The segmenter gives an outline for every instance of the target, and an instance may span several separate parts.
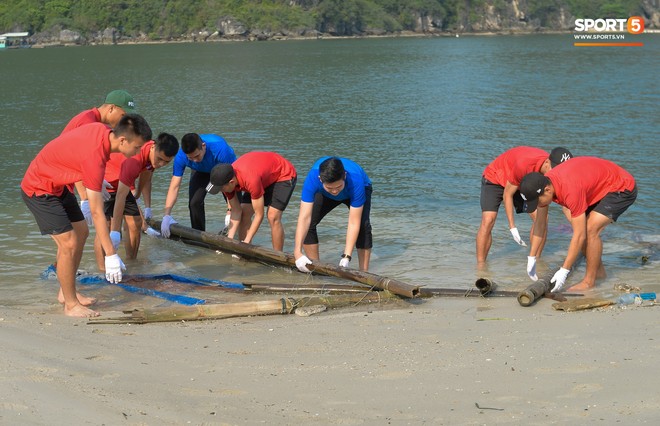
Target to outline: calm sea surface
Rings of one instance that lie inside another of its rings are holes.
[[[364,166],[374,184],[372,216],[375,245],[370,271],[404,281],[436,287],[471,287],[479,274],[475,268],[475,236],[480,220],[480,176],[485,166],[498,154],[515,145],[531,145],[549,150],[558,145],[567,147],[576,155],[593,155],[613,160],[631,172],[638,180],[639,198],[632,208],[604,232],[604,261],[610,277],[598,287],[602,295],[611,295],[614,283],[627,282],[658,292],[659,258],[658,167],[660,154],[660,36],[647,35],[642,48],[573,48],[570,35],[441,38],[422,38],[113,46],[13,50],[0,52],[1,114],[0,150],[3,163],[0,191],[0,305],[58,309],[53,302],[58,282],[40,280],[40,274],[55,258],[55,244],[50,238],[41,236],[33,218],[21,200],[19,184],[28,164],[44,144],[58,135],[72,115],[101,103],[106,92],[123,87],[131,93],[156,134],[165,130],[179,137],[188,132],[221,134],[239,154],[254,150],[275,150],[292,161],[302,178],[284,217],[287,236],[285,251],[291,251],[302,181],[314,160],[325,154],[349,157]],[[230,256],[176,242],[144,237],[138,261],[128,263],[129,273],[173,273],[233,281],[290,282],[323,281],[280,268],[234,260]],[[486,273],[504,288],[519,289],[529,284],[525,271],[527,251],[513,243],[501,210]],[[339,208],[324,221],[320,230],[322,260],[337,262],[343,246],[347,214]],[[551,211],[550,232],[542,266],[553,266],[563,260],[572,232],[557,205]],[[101,310],[141,303],[162,303],[109,286],[82,288],[102,298]],[[154,174],[154,215],[161,215],[171,172],[170,168]],[[222,214],[218,196],[207,199],[208,230],[221,230]],[[173,216],[188,226],[187,193],[183,188]],[[80,268],[95,273],[91,237]],[[255,243],[271,247],[268,223],[263,224]],[[516,222],[526,240],[531,221],[519,215]]]

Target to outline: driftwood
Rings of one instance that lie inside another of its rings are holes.
[[[294,255],[245,243],[216,234],[197,230],[173,223],[170,227],[170,234],[189,240],[204,244],[216,249],[240,255],[244,257],[266,262],[270,264],[282,265],[295,268],[295,260]],[[307,267],[311,271],[322,275],[338,277],[361,283],[373,287],[389,291],[397,295],[410,298],[417,297],[419,293],[419,286],[413,285],[367,272],[348,268],[343,268],[333,264],[315,262]],[[160,221],[149,220],[149,225],[160,229]]]
[[[582,310],[590,309],[607,306],[614,304],[616,303],[613,301],[600,298],[581,298],[575,300],[553,303],[552,305],[553,309],[558,310],[562,310],[566,312],[572,312]]]
[[[274,300],[218,304],[148,308],[130,310],[122,312],[129,315],[125,317],[109,318],[90,318],[87,324],[116,324],[127,323],[140,324],[156,322],[189,321],[258,315],[291,314],[299,307],[322,305],[333,308],[338,307],[356,305],[363,303],[375,303],[392,297],[390,292],[366,292],[355,295],[315,296],[296,298],[287,297]]]

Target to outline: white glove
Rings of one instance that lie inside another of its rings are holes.
[[[82,200],[80,203],[81,210],[88,225],[91,226],[93,225],[93,219],[91,211],[88,200]]]
[[[305,266],[312,263],[312,262],[309,258],[304,255],[302,255],[302,256],[295,260],[296,267],[297,267],[299,271],[307,273],[308,273],[312,272]]]
[[[553,293],[561,291],[562,288],[566,281],[567,277],[570,272],[570,270],[561,267],[554,275],[550,282],[556,284],[551,291]]]
[[[111,231],[109,235],[112,242],[113,247],[115,251],[117,250],[120,244],[121,240],[121,236],[120,232],[116,231]]]
[[[113,187],[110,183],[105,180],[104,180],[102,185],[102,189],[101,191],[103,200],[106,201],[110,200],[111,196],[109,192],[108,193],[108,189],[112,189]]]
[[[225,227],[228,227],[230,225],[231,213],[228,211],[225,217],[224,223]]]
[[[349,267],[350,259],[346,257],[340,259],[339,266],[345,268]]]
[[[148,236],[155,237],[161,237],[161,233],[154,229],[150,227],[149,226],[145,232]]]
[[[537,281],[538,277],[536,273],[536,256],[528,256],[527,267],[527,271],[528,275],[533,281]]]
[[[170,237],[170,225],[178,223],[173,217],[169,215],[165,215],[162,220],[161,227],[161,233],[163,237],[168,238]]]
[[[515,242],[522,246],[527,246],[520,236],[518,229],[515,227],[513,228],[511,228],[510,231],[512,235]]]
[[[151,208],[147,207],[145,208],[144,209],[144,216],[145,220],[148,220],[152,218],[152,212]]]
[[[122,272],[127,269],[117,253],[110,256],[105,256],[105,270],[106,278],[109,282],[113,283],[117,283],[121,282],[122,278]]]

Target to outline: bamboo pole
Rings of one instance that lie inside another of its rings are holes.
[[[535,303],[538,299],[542,298],[545,294],[549,294],[554,285],[549,282],[559,268],[553,268],[542,277],[518,294],[517,299],[520,305],[526,307],[530,306]]]
[[[451,288],[438,288],[420,287],[420,297],[432,297],[436,296],[453,297],[516,297],[519,293],[515,291],[492,290],[484,294],[477,289],[469,288],[465,289]]]
[[[156,322],[188,321],[212,319],[220,319],[234,317],[258,315],[289,314],[299,307],[317,305],[324,305],[333,308],[360,304],[361,303],[376,303],[392,297],[389,292],[367,292],[362,294],[354,295],[314,296],[299,298],[286,297],[275,300],[203,305],[147,308],[123,311],[130,316],[113,318],[90,318],[87,324],[114,324],[131,323],[140,324]]]
[[[327,294],[360,293],[363,293],[371,290],[371,287],[360,285],[325,284],[315,284],[311,283],[303,284],[279,283],[278,284],[256,283],[243,283],[246,292],[272,292],[276,293],[281,292],[288,292],[292,293],[301,292],[321,292]]]
[[[170,226],[170,234],[186,239],[207,244],[212,247],[240,255],[244,257],[258,260],[273,264],[282,265],[295,268],[295,259],[292,254],[281,252],[242,242],[219,235],[174,224]],[[367,272],[315,261],[307,267],[311,271],[322,275],[338,277],[354,281],[384,290],[386,290],[403,297],[413,298],[419,296],[419,286],[413,285]],[[160,221],[149,220],[149,224],[160,229]]]

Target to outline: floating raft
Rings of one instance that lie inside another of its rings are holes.
[[[253,259],[267,263],[295,268],[295,259],[293,255],[242,242],[216,234],[197,230],[174,223],[170,228],[171,234],[200,245],[205,245],[224,252],[236,254],[248,259]],[[322,275],[342,278],[361,283],[377,289],[386,290],[397,295],[408,298],[418,297],[420,293],[420,286],[410,284],[364,271],[348,268],[344,268],[331,264],[315,261],[307,267],[312,272]],[[149,220],[149,225],[160,229],[160,221]]]

